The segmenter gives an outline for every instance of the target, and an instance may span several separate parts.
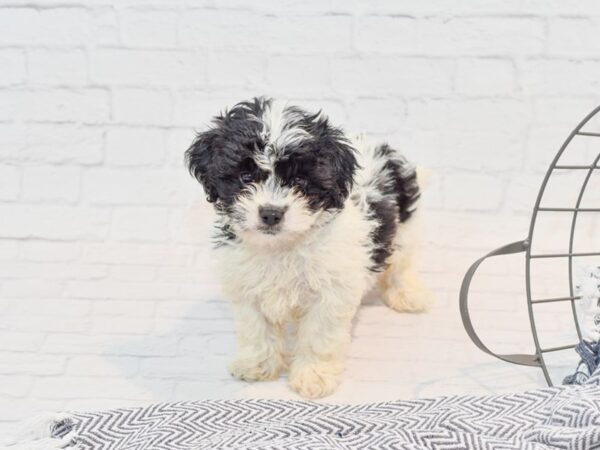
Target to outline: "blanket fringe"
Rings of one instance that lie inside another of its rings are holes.
[[[75,421],[71,415],[67,413],[55,413],[42,413],[30,419],[25,420],[18,425],[13,435],[8,437],[4,442],[0,442],[5,450],[75,450],[80,448],[75,441]]]

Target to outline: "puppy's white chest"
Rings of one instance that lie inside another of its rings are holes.
[[[282,323],[306,308],[317,298],[317,293],[314,287],[319,283],[312,279],[315,262],[298,252],[288,252],[272,253],[252,252],[245,249],[239,249],[232,252],[224,259],[228,261],[227,265],[222,267],[223,287],[228,297],[236,301],[247,301],[255,303],[269,320],[275,323]]]
[[[224,293],[235,302],[251,302],[257,306],[268,320],[275,323],[281,323],[301,314],[317,301],[336,302],[358,302],[370,283],[369,260],[368,248],[363,244],[370,230],[369,224],[362,220],[360,212],[351,204],[326,227],[313,230],[314,233],[295,245],[276,248],[262,248],[241,242],[237,245],[221,249],[221,268]]]

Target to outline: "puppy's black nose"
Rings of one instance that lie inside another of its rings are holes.
[[[285,210],[281,208],[270,206],[266,207],[261,207],[259,210],[259,215],[262,221],[266,225],[271,226],[279,224],[282,221]]]

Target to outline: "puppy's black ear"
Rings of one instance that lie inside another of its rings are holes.
[[[354,174],[358,165],[357,162],[354,149],[340,131],[338,135],[337,130],[333,137],[330,145],[332,145],[331,160],[336,178],[336,183],[339,189],[339,198],[340,206],[347,198],[352,188],[354,181]]]
[[[213,166],[215,158],[217,133],[213,130],[209,130],[198,134],[192,144],[185,152],[185,160],[189,171],[202,185],[207,196],[207,201],[213,203],[218,200],[218,193],[215,184],[214,179],[211,175],[211,169]]]
[[[352,188],[354,181],[354,174],[358,165],[354,149],[344,134],[341,129],[331,126],[327,118],[317,116],[313,122],[314,126],[313,133],[317,138],[316,143],[319,153],[327,162],[332,183],[329,193],[329,206],[341,209]]]

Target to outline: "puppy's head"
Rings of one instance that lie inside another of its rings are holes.
[[[351,189],[356,162],[353,149],[340,130],[331,126],[326,118],[319,114],[310,114],[298,108],[267,98],[256,98],[251,101],[239,103],[228,111],[214,118],[211,128],[198,134],[186,154],[186,161],[190,171],[203,186],[209,202],[213,202],[217,212],[225,216],[236,235],[245,241],[268,245],[289,242],[307,233],[325,213],[341,209]]]

